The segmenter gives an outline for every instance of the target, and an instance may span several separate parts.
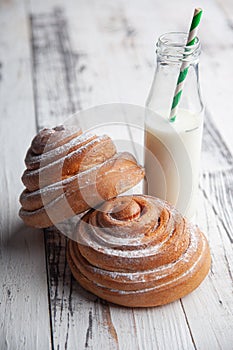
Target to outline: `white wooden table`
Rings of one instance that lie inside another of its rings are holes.
[[[26,228],[17,216],[19,207],[18,198],[23,188],[20,179],[24,166],[23,160],[31,139],[40,128],[60,124],[71,113],[91,106],[115,101],[144,105],[154,72],[155,56],[155,42],[159,35],[165,32],[177,30],[186,30],[194,5],[192,0],[163,1],[143,0],[126,1],[90,0],[10,0],[2,0],[0,4],[0,120],[1,165],[0,178],[0,229],[1,233],[0,262],[0,349],[95,349],[154,349],[199,349],[208,350],[221,349],[228,350],[233,349],[233,225],[232,217],[233,157],[233,109],[232,105],[233,59],[233,0],[200,0],[199,5],[205,9],[199,35],[202,42],[203,52],[201,59],[201,84],[207,110],[204,131],[202,172],[200,180],[198,223],[208,238],[212,256],[212,268],[207,278],[197,290],[183,299],[166,306],[147,309],[129,309],[108,304],[83,290],[72,277],[65,256],[67,239],[51,228],[44,231]]]

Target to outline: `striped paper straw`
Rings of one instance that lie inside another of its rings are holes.
[[[186,77],[188,72],[189,64],[188,62],[184,61],[183,62],[181,66],[179,76],[177,82],[175,93],[173,99],[170,115],[170,121],[173,122],[175,121],[179,102],[181,98],[182,93],[185,80]],[[195,41],[200,21],[202,14],[202,9],[200,8],[195,8],[193,17],[189,32],[189,33],[187,41],[186,46],[191,46],[195,44]]]

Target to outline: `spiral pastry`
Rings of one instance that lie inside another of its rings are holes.
[[[99,209],[88,212],[78,224],[75,240],[70,240],[67,254],[70,267],[75,278],[84,288],[102,298],[114,303],[126,306],[143,307],[162,305],[173,301],[191,292],[200,284],[207,274],[210,267],[210,254],[208,244],[205,237],[197,227],[189,223],[172,207],[168,203],[150,196],[137,195],[135,196],[122,196],[111,200],[103,204]]]
[[[25,163],[27,168],[22,176],[22,180],[26,188],[20,196],[20,200],[22,207],[19,213],[20,216],[27,225],[37,227],[47,227],[63,221],[66,219],[84,211],[127,190],[137,184],[144,177],[144,171],[137,163],[134,157],[128,153],[116,153],[116,148],[111,138],[105,135],[101,136],[97,136],[89,133],[84,133],[80,130],[60,126],[53,129],[44,129],[34,138],[25,158]]]

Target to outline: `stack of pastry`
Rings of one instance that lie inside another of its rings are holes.
[[[68,218],[85,211],[91,207],[94,207],[105,200],[112,198],[126,191],[137,184],[144,176],[144,171],[142,167],[138,165],[134,157],[129,152],[117,153],[116,148],[110,137],[105,135],[101,136],[97,136],[89,133],[82,134],[81,130],[60,126],[53,129],[44,129],[34,138],[26,156],[25,163],[27,168],[22,176],[22,180],[26,188],[21,195],[20,200],[22,206],[19,215],[27,225],[36,227],[45,228],[63,221]]]
[[[102,298],[117,304],[136,307],[155,306],[165,304],[180,298],[194,290],[207,275],[210,265],[210,253],[206,239],[199,229],[186,221],[175,209],[165,202],[150,196],[136,195],[138,196],[124,196],[113,199],[105,203],[97,210],[88,212],[78,224],[76,242],[70,240],[68,251],[68,261],[74,276],[84,288]]]
[[[97,207],[88,211],[79,222],[73,235],[74,239],[69,241],[68,252],[68,262],[75,278],[84,288],[102,298],[120,305],[144,307],[166,304],[184,296],[196,288],[206,276],[210,267],[210,254],[207,241],[199,229],[191,224],[167,203],[154,197],[140,195],[116,197],[138,183],[144,176],[144,170],[130,153],[117,153],[115,146],[108,136],[98,136],[61,126],[53,129],[44,129],[34,138],[25,158],[26,168],[22,180],[26,188],[21,195],[20,200],[21,204],[20,215],[26,224],[35,227],[48,227],[89,209]]]

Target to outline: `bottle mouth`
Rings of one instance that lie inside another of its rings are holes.
[[[194,44],[190,46],[186,45],[188,36],[188,32],[170,32],[164,34],[160,36],[156,45],[156,51],[157,55],[165,58],[172,61],[192,61],[198,58],[200,54],[201,48],[200,40],[196,36]]]

